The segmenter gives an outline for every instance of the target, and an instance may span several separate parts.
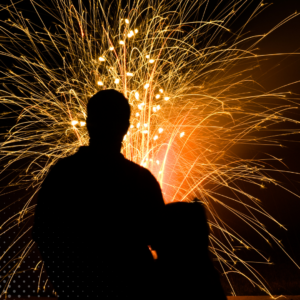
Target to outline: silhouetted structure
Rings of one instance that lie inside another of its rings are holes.
[[[209,231],[204,208],[200,202],[196,201],[191,203],[183,202],[172,203],[165,206],[164,220],[163,225],[165,233],[161,235],[159,243],[156,247],[158,256],[157,265],[157,299],[180,299],[187,300],[202,299],[225,300],[226,298],[217,273],[209,256],[208,248],[209,240]]]
[[[77,153],[61,160],[52,168],[40,190],[36,209],[34,226],[32,235],[37,244],[45,265],[48,276],[60,298],[70,299],[101,298],[141,299],[141,293],[148,295],[153,261],[148,245],[153,245],[160,229],[160,214],[164,207],[164,202],[159,184],[151,173],[142,167],[124,158],[120,152],[122,140],[129,127],[130,107],[126,98],[120,93],[114,90],[104,90],[91,97],[87,107],[87,127],[90,137],[90,147],[80,147]]]

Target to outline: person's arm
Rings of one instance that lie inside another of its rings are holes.
[[[32,237],[35,242],[39,245],[41,245],[46,242],[46,241],[49,236],[54,231],[53,224],[55,224],[55,209],[57,209],[55,202],[60,196],[61,175],[59,163],[52,168],[44,181],[38,194],[38,198],[34,218],[34,223],[32,231]]]
[[[159,184],[153,175],[147,170],[146,174],[145,174],[143,179],[144,185],[142,192],[146,199],[145,199],[148,203],[149,236],[149,240],[148,244],[152,250],[155,252],[157,244],[163,232],[162,223],[163,214],[165,205],[161,189]]]

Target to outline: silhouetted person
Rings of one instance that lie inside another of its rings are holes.
[[[159,243],[156,247],[158,257],[157,262],[157,299],[180,299],[184,300],[197,299],[204,299],[223,300],[227,299],[224,293],[217,273],[209,256],[208,248],[209,240],[209,230],[204,209],[201,203],[196,201],[191,203],[183,202],[172,203],[165,206],[164,220],[163,224],[165,233],[161,235]]]
[[[82,147],[73,155],[59,160],[53,167],[43,183],[39,195],[36,209],[33,235],[45,264],[46,271],[60,299],[110,298],[131,299],[144,299],[149,294],[151,271],[153,259],[148,247],[155,243],[155,239],[160,229],[160,218],[164,203],[160,187],[153,175],[146,169],[126,159],[120,152],[123,138],[129,128],[130,106],[126,98],[120,93],[114,90],[105,90],[99,92],[90,99],[87,106],[87,127],[90,138],[89,146]]]

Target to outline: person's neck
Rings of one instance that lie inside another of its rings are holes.
[[[90,139],[89,146],[89,148],[98,152],[115,153],[113,154],[119,153],[121,152],[122,142],[114,141],[96,140]]]

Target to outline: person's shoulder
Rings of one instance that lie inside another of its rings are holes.
[[[73,165],[75,160],[76,160],[76,153],[69,156],[63,157],[57,160],[57,162],[51,167],[50,171],[53,170],[60,170],[69,166],[69,165]]]
[[[79,155],[80,147],[79,150],[73,153],[68,156],[66,156],[60,159],[57,164],[60,167],[68,166],[69,165],[73,165],[78,161],[82,159],[82,155]]]
[[[151,177],[155,178],[153,174],[147,169],[142,166],[140,166],[140,165],[125,158],[125,162],[127,165],[129,167],[140,174],[140,176]]]
[[[131,170],[131,174],[135,176],[136,176],[140,186],[143,187],[150,187],[155,189],[156,190],[160,189],[159,186],[159,184],[156,178],[151,172],[151,171],[129,160],[125,159],[127,161],[126,162]]]
[[[77,162],[78,161],[77,152],[75,152],[68,156],[60,158],[55,162],[52,165],[49,169],[48,174],[47,176],[48,180],[52,177],[63,177],[65,172],[65,171],[69,170],[68,171],[72,170],[72,168],[76,168]]]

